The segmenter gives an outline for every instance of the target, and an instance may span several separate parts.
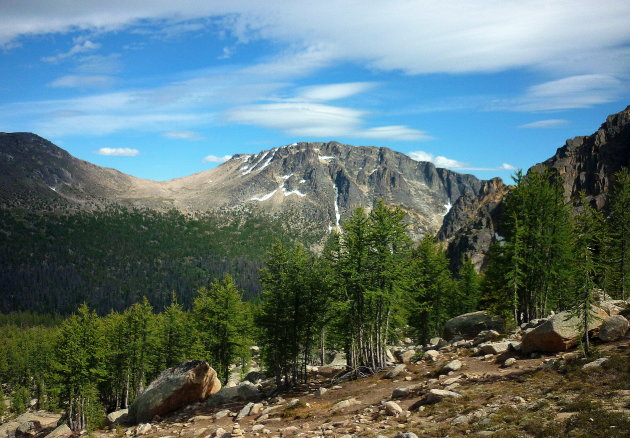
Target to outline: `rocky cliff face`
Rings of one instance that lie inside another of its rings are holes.
[[[604,207],[612,184],[612,175],[623,167],[630,167],[630,105],[625,110],[607,117],[606,122],[602,124],[598,131],[589,136],[582,136],[567,140],[566,144],[557,150],[556,154],[547,160],[532,167],[529,172],[545,168],[556,169],[562,180],[566,201],[578,203],[581,190],[585,192],[592,203],[600,209]]]
[[[576,137],[567,141],[551,158],[530,168],[528,172],[540,171],[545,168],[554,169],[562,180],[566,201],[578,204],[580,192],[584,191],[593,204],[599,208],[605,207],[608,195],[613,182],[613,174],[623,167],[630,167],[630,106],[624,110],[609,116],[604,124],[593,135]],[[484,267],[487,252],[493,239],[497,238],[497,227],[502,213],[502,200],[510,190],[499,179],[494,179],[483,183],[477,197],[463,196],[454,204],[452,210],[446,215],[437,237],[448,244],[447,250],[454,267],[458,266],[459,262],[463,256],[469,257],[479,270]]]

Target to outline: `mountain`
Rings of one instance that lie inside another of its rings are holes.
[[[254,155],[236,155],[216,168],[185,177],[163,182],[140,179],[77,159],[39,136],[27,133],[2,133],[0,137],[0,182],[4,188],[0,201],[6,206],[27,206],[31,209],[44,205],[63,205],[72,209],[88,209],[110,204],[117,204],[165,211],[174,208],[184,213],[219,212],[263,213],[276,217],[285,216],[295,230],[313,229],[323,235],[326,231],[336,227],[357,207],[371,207],[379,198],[402,208],[409,214],[412,232],[416,236],[437,232],[450,208],[462,196],[477,197],[483,183],[475,177],[437,168],[429,162],[418,162],[405,155],[386,148],[348,146],[336,142],[322,143],[298,143],[267,150]]]
[[[613,175],[623,167],[630,168],[630,105],[625,110],[609,116],[597,131],[589,136],[580,136],[567,140],[564,146],[560,147],[552,157],[531,167],[527,173],[550,168],[561,179],[566,201],[578,206],[580,193],[584,191],[591,202],[599,209],[605,208],[613,180]],[[470,257],[477,269],[482,269],[485,262],[485,256],[493,239],[498,236],[498,226],[501,216],[503,199],[510,190],[498,179],[482,182],[482,186],[476,196],[463,196],[454,203],[453,207],[445,217],[437,237],[448,244],[447,251],[455,268],[462,256]]]
[[[552,157],[532,167],[529,172],[536,171],[546,168],[556,170],[562,181],[566,200],[575,204],[579,203],[580,192],[584,191],[593,204],[600,209],[605,207],[608,194],[612,185],[613,175],[623,167],[630,168],[630,105],[625,110],[607,117],[607,119],[596,132],[589,136],[580,136],[567,140],[564,146],[560,147]]]

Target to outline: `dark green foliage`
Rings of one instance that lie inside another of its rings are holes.
[[[20,385],[15,387],[11,395],[11,409],[13,413],[19,415],[25,412],[27,407],[30,400],[30,391],[25,387]]]
[[[223,279],[213,282],[209,289],[204,287],[200,288],[193,302],[191,320],[195,331],[195,343],[201,354],[200,358],[208,361],[214,366],[223,384],[227,383],[230,365],[234,364],[239,357],[243,363],[247,361],[251,340],[251,321],[245,305],[242,301],[241,294],[231,276],[226,275]]]
[[[352,215],[343,225],[343,232],[339,240],[338,255],[335,261],[334,271],[340,275],[337,282],[341,313],[340,318],[344,321],[346,350],[350,365],[355,368],[362,366],[375,370],[383,368],[386,360],[385,353],[386,343],[394,338],[394,330],[403,323],[403,314],[404,294],[408,287],[407,275],[408,267],[407,258],[412,244],[405,225],[405,215],[402,210],[385,206],[380,200],[368,215],[361,209],[355,210]]]
[[[607,258],[606,288],[609,294],[620,299],[627,299],[630,295],[630,174],[627,168],[624,168],[614,175],[614,186],[610,198],[608,213],[609,219],[610,239],[606,254]]]
[[[103,341],[98,326],[98,318],[95,313],[89,309],[87,305],[83,303],[79,308],[77,313],[69,318],[62,324],[57,344],[55,348],[56,356],[55,370],[58,377],[58,383],[62,389],[61,396],[66,407],[68,425],[75,432],[89,427],[98,425],[103,416],[98,397],[97,384],[105,377]]]
[[[300,245],[286,247],[280,243],[275,243],[269,252],[265,267],[261,272],[261,280],[263,287],[261,302],[255,319],[262,348],[262,357],[267,368],[275,377],[279,385],[284,377],[285,384],[290,385],[306,380],[306,365],[310,363],[316,337],[322,329],[326,314],[329,297],[320,262]]]
[[[263,216],[245,215],[238,217],[228,215],[192,217],[173,211],[167,213],[112,208],[107,210],[63,215],[31,213],[20,210],[0,210],[0,312],[27,310],[43,313],[70,314],[84,300],[101,314],[114,310],[122,311],[145,295],[159,310],[169,305],[172,291],[176,291],[185,308],[189,308],[196,289],[230,272],[248,299],[259,293],[258,271],[265,251],[276,239],[288,239],[280,221]]]
[[[414,330],[419,341],[426,343],[430,337],[441,335],[443,325],[449,318],[465,311],[470,308],[477,299],[474,295],[477,281],[474,269],[470,263],[462,265],[462,269],[467,271],[465,275],[468,279],[463,284],[473,296],[463,296],[466,292],[454,282],[448,269],[449,262],[444,251],[436,244],[431,236],[425,236],[417,248],[413,251],[410,263],[410,297],[412,301],[411,313],[409,321]]]
[[[173,292],[171,304],[162,313],[157,316],[158,337],[159,341],[158,356],[158,369],[165,369],[176,365],[186,360],[190,357],[193,339],[192,332],[192,325],[188,313],[184,311],[182,306],[177,301],[176,295]]]
[[[502,227],[505,240],[504,244],[495,246],[491,255],[485,295],[503,302],[510,302],[513,316],[518,323],[545,316],[552,310],[567,308],[571,304],[572,296],[571,282],[573,262],[572,243],[572,232],[569,209],[564,203],[563,192],[557,178],[548,172],[542,173],[533,172],[524,177],[519,171],[515,177],[516,185],[505,199],[505,210]]]

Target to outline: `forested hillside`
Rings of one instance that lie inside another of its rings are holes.
[[[173,210],[165,213],[112,207],[102,210],[69,214],[38,213],[17,209],[0,210],[0,312],[27,310],[38,312],[69,314],[83,301],[102,314],[114,310],[123,310],[146,295],[158,310],[169,304],[171,293],[176,292],[185,306],[189,306],[193,292],[213,279],[230,272],[244,291],[247,300],[260,292],[258,273],[265,250],[273,241],[289,239],[280,219],[274,221],[266,216],[242,215],[238,217],[229,214],[188,216]]]

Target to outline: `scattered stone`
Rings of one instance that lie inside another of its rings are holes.
[[[402,432],[404,433],[400,433],[396,434],[394,438],[418,438],[418,437],[415,433],[411,432]]]
[[[407,345],[413,344],[413,342],[411,338],[407,337],[403,339],[403,343]]]
[[[415,355],[415,350],[411,349],[412,350],[402,351],[397,351],[395,354],[399,362],[403,364],[408,364],[412,361],[411,360]]]
[[[515,358],[509,358],[505,360],[503,364],[504,367],[510,367],[517,363]]]
[[[473,339],[472,344],[474,346],[496,339],[500,337],[500,333],[498,331],[494,330],[483,330]]]
[[[390,379],[392,379],[396,377],[401,373],[406,370],[406,365],[404,364],[399,364],[389,371],[385,376],[385,378]]]
[[[265,406],[261,403],[254,403],[250,411],[249,415],[252,416],[256,416],[260,415],[264,407]]]
[[[242,408],[236,417],[236,421],[238,421],[243,418],[249,415],[251,411],[254,404],[253,402],[249,402]]]
[[[396,402],[392,401],[387,401],[384,406],[386,413],[391,416],[398,416],[403,414],[403,410]]]
[[[485,330],[494,330],[501,331],[503,328],[503,319],[492,316],[487,311],[478,311],[457,316],[447,321],[444,327],[444,331],[446,339],[451,340],[456,337],[460,337],[464,339],[473,339],[481,332]]]
[[[140,422],[149,421],[157,415],[161,416],[192,403],[203,400],[210,395],[217,393],[221,388],[221,384],[217,377],[215,370],[206,362],[198,360],[190,360],[162,372],[148,387],[145,391],[138,396],[129,409],[128,415],[131,421]]]
[[[427,350],[424,354],[422,358],[427,361],[433,362],[437,361],[441,354],[441,353],[435,350],[431,349],[432,350]]]
[[[149,423],[142,423],[138,425],[136,429],[136,435],[143,435],[150,432],[152,429],[153,428],[151,424]]]
[[[470,421],[469,417],[466,415],[461,415],[453,419],[451,423],[454,425],[457,425],[468,424]]]
[[[352,398],[349,399],[341,401],[332,406],[330,410],[332,414],[333,413],[336,412],[340,410],[351,406],[359,403],[356,399]]]
[[[295,435],[296,435],[299,430],[298,427],[294,426],[290,426],[281,430],[281,436],[284,437],[291,437]]]
[[[220,427],[218,428],[217,428],[212,436],[215,438],[221,438],[228,434],[226,430],[224,428]]]
[[[620,315],[616,315],[608,317],[604,320],[600,329],[599,335],[599,339],[605,342],[609,342],[616,341],[624,337],[627,332],[630,325],[628,321],[624,316]]]
[[[417,410],[421,406],[429,404],[433,404],[437,403],[441,401],[445,398],[459,398],[462,396],[456,392],[445,390],[435,389],[431,389],[424,397],[410,407],[410,410]]]
[[[443,374],[447,374],[452,371],[456,371],[462,368],[463,364],[460,360],[455,359],[446,364],[441,370],[440,373]]]
[[[317,389],[316,394],[319,397],[323,396],[328,390],[325,387],[321,387]]]
[[[446,340],[440,337],[435,337],[430,339],[429,344],[432,350],[433,349],[438,349],[448,346],[449,344]]]
[[[227,416],[232,412],[228,409],[224,409],[226,410],[222,410],[214,414],[214,419],[217,420],[218,420]]]
[[[442,383],[442,384],[446,386],[451,385],[455,383],[461,379],[462,377],[460,374],[459,376],[445,379]]]
[[[603,364],[609,360],[609,357],[603,357],[596,360],[583,365],[582,369],[585,370],[600,368]]]
[[[495,355],[504,353],[508,351],[509,347],[509,342],[499,342],[497,343],[487,343],[479,345],[480,350],[485,354],[490,354]]]
[[[245,381],[236,386],[223,388],[206,400],[206,406],[211,407],[218,406],[237,401],[242,401],[246,402],[259,400],[262,395],[258,386],[248,381]]]

